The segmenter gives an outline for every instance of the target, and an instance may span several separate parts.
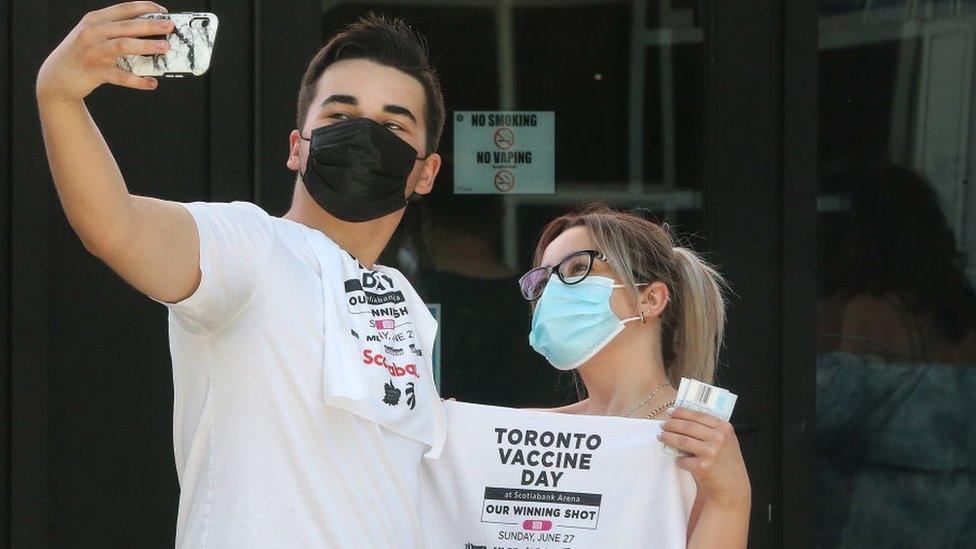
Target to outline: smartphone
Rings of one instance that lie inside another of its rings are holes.
[[[171,19],[175,26],[169,35],[148,36],[142,38],[155,40],[166,39],[171,47],[165,54],[145,55],[129,55],[118,57],[117,66],[138,76],[151,76],[182,77],[187,75],[200,76],[208,71],[215,41],[218,24],[216,15],[209,13],[183,12],[185,13],[153,13],[140,16],[139,19]]]

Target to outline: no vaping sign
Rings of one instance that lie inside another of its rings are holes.
[[[455,194],[554,194],[554,113],[542,111],[456,111],[454,117]]]

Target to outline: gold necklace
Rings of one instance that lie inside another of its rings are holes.
[[[664,381],[653,389],[649,395],[645,399],[625,413],[623,417],[630,417],[636,411],[648,403],[659,390],[665,386],[669,385],[669,381]]]
[[[670,402],[665,403],[646,416],[645,415],[645,419],[652,419],[670,406],[675,404],[675,400],[668,401]]]

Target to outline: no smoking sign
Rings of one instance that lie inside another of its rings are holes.
[[[554,193],[554,113],[545,111],[459,111],[454,113],[455,192],[459,194],[549,194]]]

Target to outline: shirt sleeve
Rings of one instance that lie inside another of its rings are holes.
[[[188,331],[201,335],[215,332],[230,323],[247,304],[263,272],[274,241],[274,229],[269,215],[257,205],[246,202],[220,203],[195,202],[179,204],[190,213],[195,222],[199,238],[199,265],[202,279],[192,295],[174,304],[161,301]]]

